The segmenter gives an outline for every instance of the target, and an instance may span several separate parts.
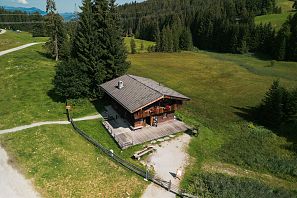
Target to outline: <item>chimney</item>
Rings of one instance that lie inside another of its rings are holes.
[[[122,89],[124,86],[124,85],[123,81],[119,81],[118,84],[118,89]]]

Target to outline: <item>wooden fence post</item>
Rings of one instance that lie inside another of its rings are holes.
[[[170,191],[172,183],[171,180],[170,180],[168,184],[168,191]]]

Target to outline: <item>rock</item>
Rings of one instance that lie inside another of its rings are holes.
[[[164,140],[167,141],[171,139],[169,137],[165,137]]]
[[[161,138],[156,141],[160,142],[164,142],[164,140],[165,139]]]
[[[170,138],[174,138],[176,136],[174,135],[169,135]]]
[[[153,144],[156,144],[158,142],[154,140],[149,143]]]

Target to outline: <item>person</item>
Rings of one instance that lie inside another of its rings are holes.
[[[176,174],[176,178],[180,180],[181,180],[182,172],[182,168],[181,167],[177,169]]]

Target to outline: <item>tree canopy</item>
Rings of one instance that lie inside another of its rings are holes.
[[[123,41],[122,32],[120,24],[120,20],[115,2],[114,0],[84,0],[81,9],[82,11],[79,15],[79,20],[72,44],[70,56],[71,61],[67,60],[57,66],[56,76],[54,81],[56,94],[65,98],[95,98],[100,96],[100,84],[106,81],[122,75],[127,71],[129,64],[126,60],[127,56],[126,50]],[[80,84],[74,83],[66,83],[67,79],[70,81],[80,80]],[[77,75],[71,75],[75,71]],[[67,71],[72,69],[72,71]]]

